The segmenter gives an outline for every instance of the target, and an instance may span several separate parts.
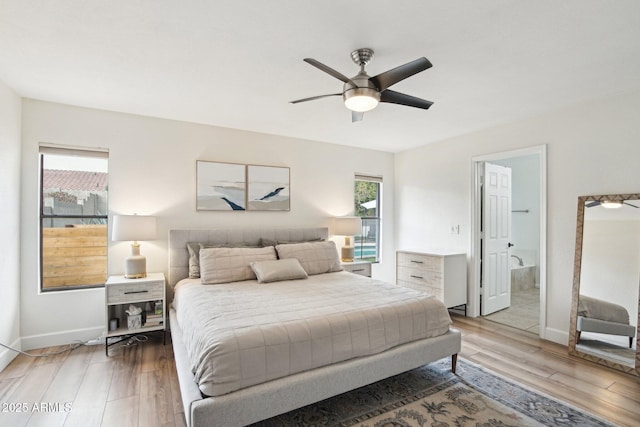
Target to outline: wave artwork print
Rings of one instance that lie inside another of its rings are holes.
[[[290,211],[290,199],[289,168],[284,167],[258,166],[248,165],[248,171],[247,188],[248,210],[255,211]]]
[[[246,174],[245,165],[201,161],[197,161],[196,165],[197,173],[197,210],[245,211],[246,207],[245,197],[246,191]]]

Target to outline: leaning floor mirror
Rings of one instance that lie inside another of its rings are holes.
[[[578,198],[576,239],[569,353],[629,373],[640,375],[640,355],[638,351],[640,267],[640,194],[618,194],[614,195],[582,196]]]

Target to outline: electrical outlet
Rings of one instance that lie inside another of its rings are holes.
[[[451,225],[450,228],[450,234],[457,235],[461,234],[460,233],[460,226],[459,224],[457,225]]]

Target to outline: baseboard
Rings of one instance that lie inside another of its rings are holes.
[[[4,370],[9,364],[19,353],[0,346],[0,372]],[[21,341],[19,337],[17,340],[10,344],[6,344],[15,349],[21,350]]]
[[[85,342],[96,338],[102,335],[104,331],[104,326],[97,326],[95,327],[85,328],[45,334],[26,336],[21,339],[22,345],[22,349],[25,350],[70,344],[78,341]]]
[[[547,327],[544,331],[545,332],[544,339],[550,341],[563,345],[568,345],[569,339],[569,335],[567,331],[558,330]]]

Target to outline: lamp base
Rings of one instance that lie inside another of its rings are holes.
[[[343,246],[341,249],[341,261],[346,262],[353,262],[354,258],[354,247],[352,246]]]
[[[147,277],[146,270],[146,258],[140,255],[136,255],[128,257],[125,261],[125,273],[124,277],[128,279],[134,279],[143,278]]]

